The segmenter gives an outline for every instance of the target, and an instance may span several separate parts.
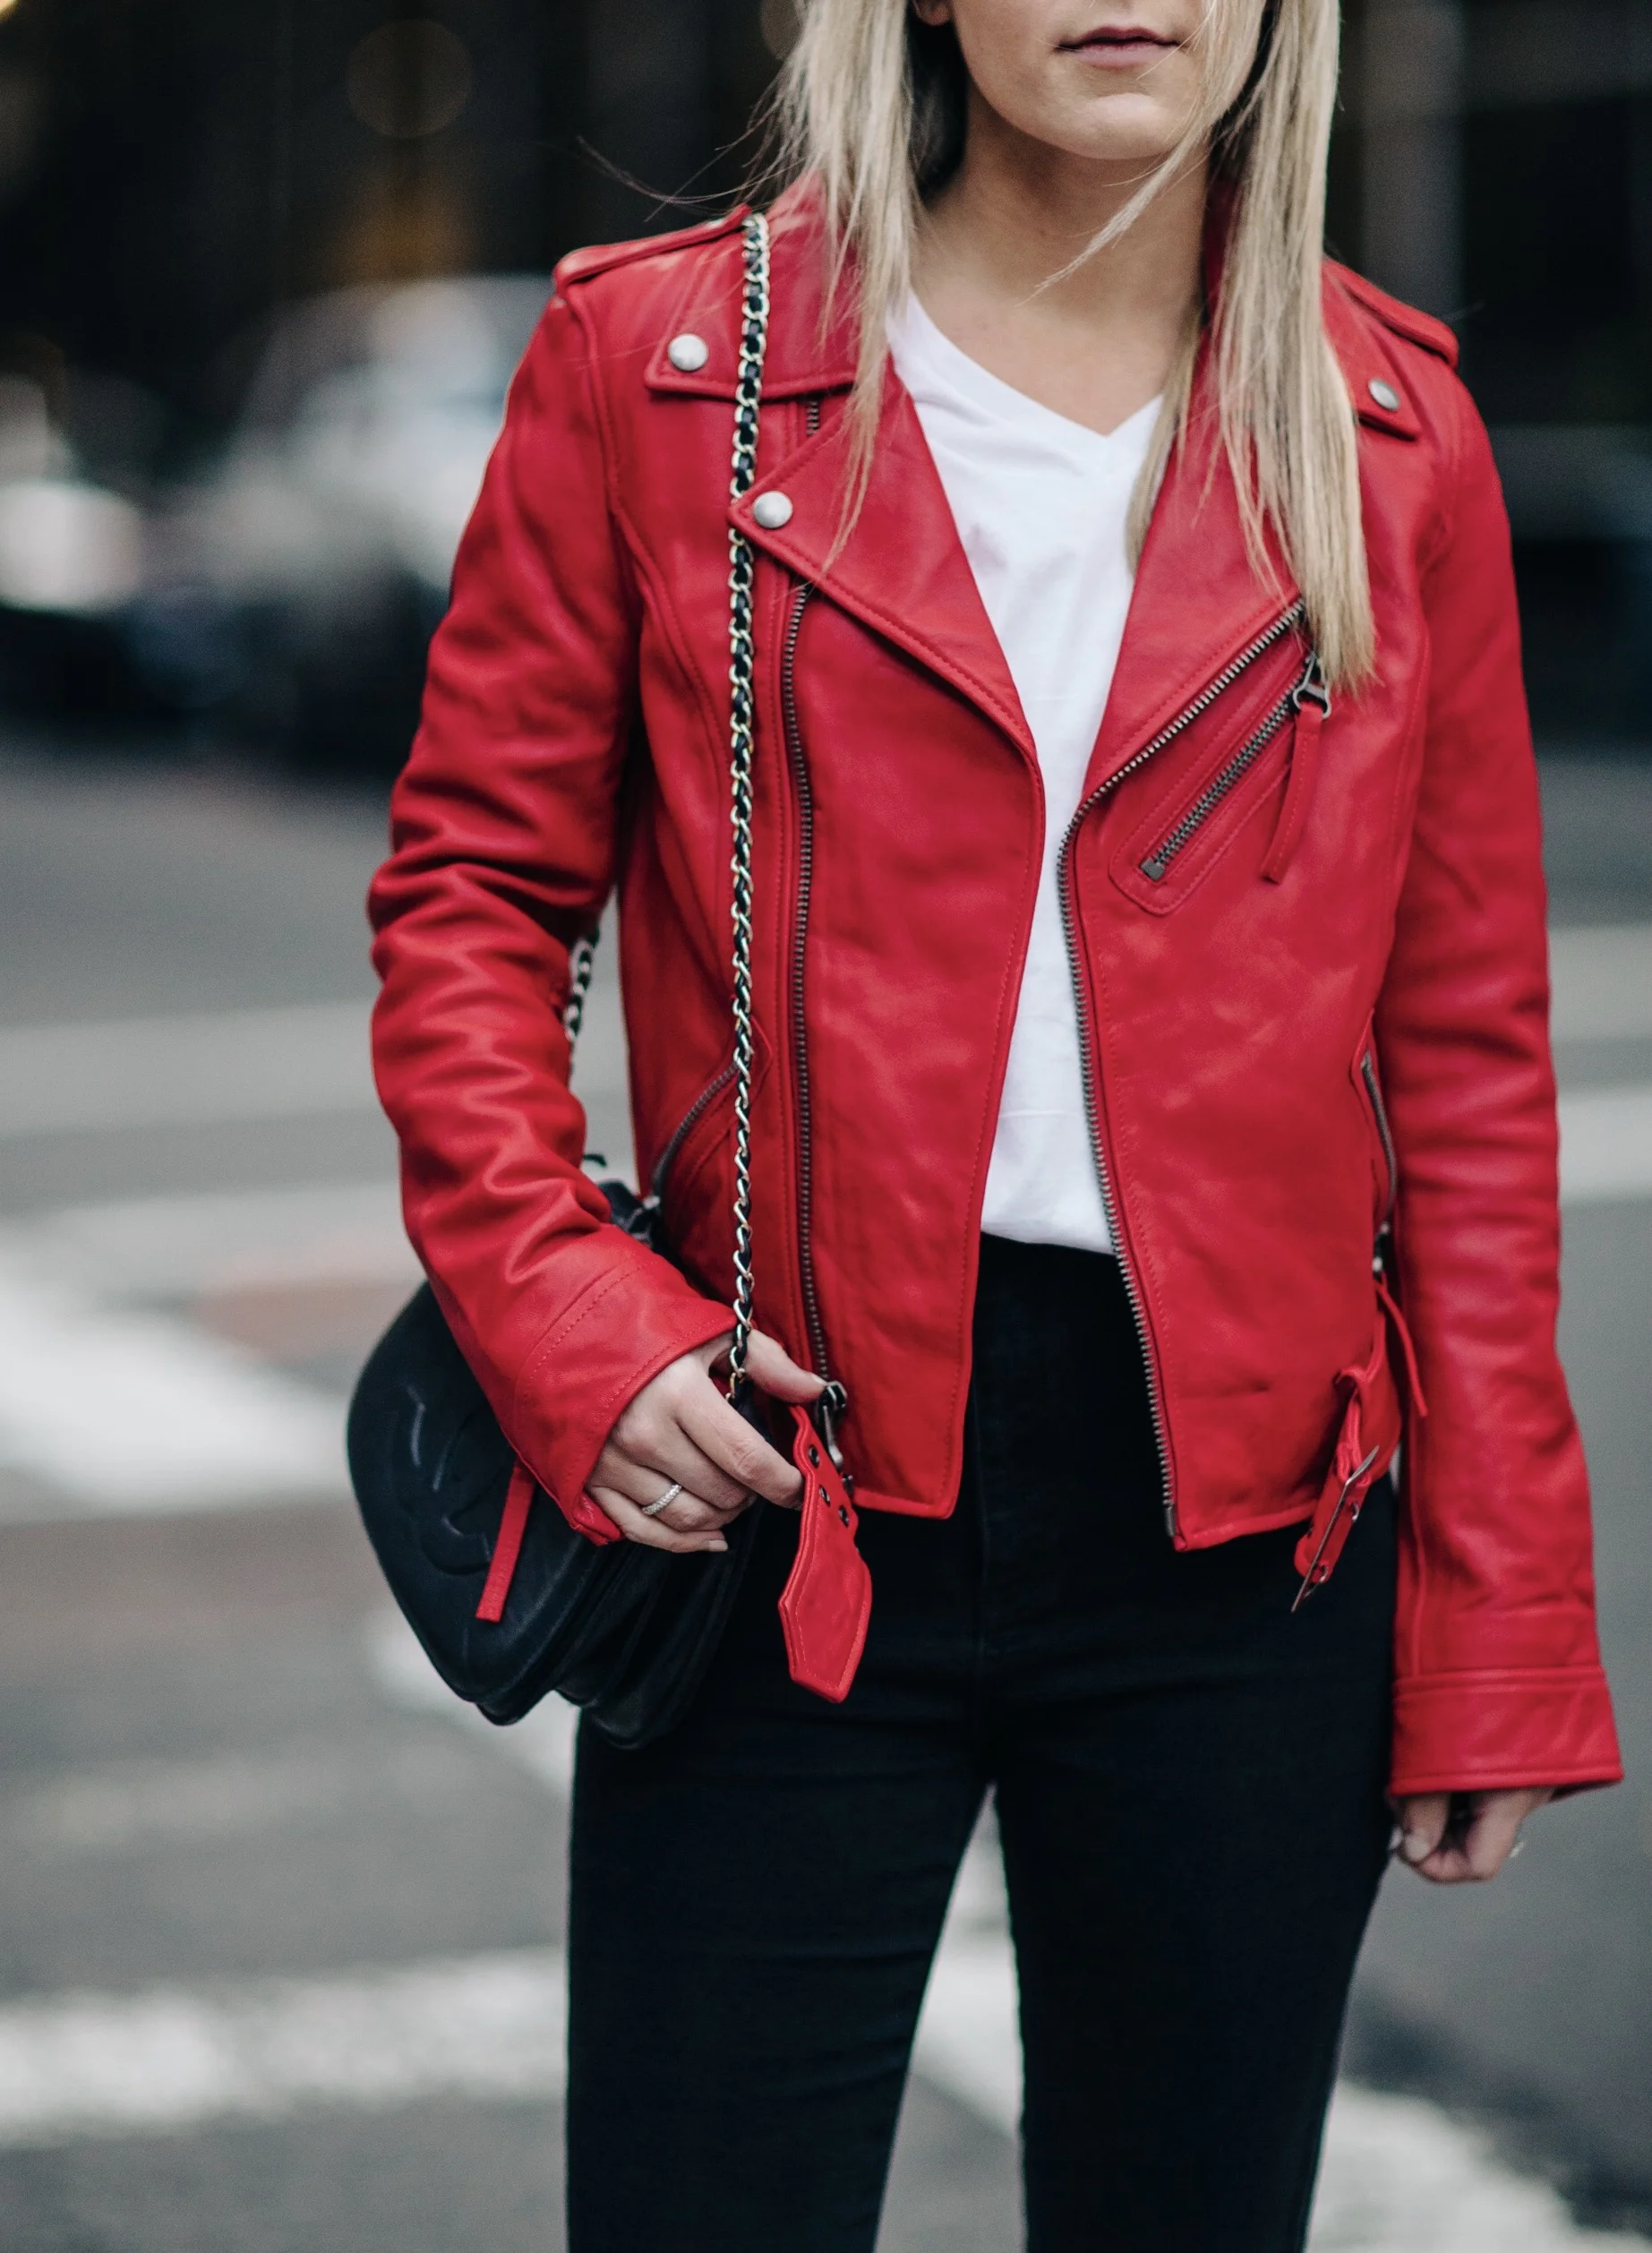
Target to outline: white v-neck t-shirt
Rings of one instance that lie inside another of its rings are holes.
[[[1126,535],[1129,504],[1160,412],[1155,399],[1107,436],[1062,416],[990,374],[940,332],[914,296],[889,327],[892,361],[914,405],[987,613],[1001,647],[1036,749],[1046,802],[1043,860],[980,1222],[989,1235],[1104,1252],[1112,1248],[1087,1122],[1073,978],[1060,915],[1056,869],[1062,840],[1078,806],[1116,665],[1134,582]]]

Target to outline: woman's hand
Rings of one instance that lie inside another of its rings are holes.
[[[680,1358],[657,1375],[627,1406],[608,1436],[586,1490],[628,1539],[680,1554],[726,1550],[723,1528],[756,1496],[793,1505],[802,1485],[798,1470],[736,1412],[709,1373],[729,1350],[732,1332]],[[775,1341],[754,1331],[749,1342],[746,1372],[758,1389],[783,1401],[803,1404],[823,1391],[823,1380],[795,1365]],[[643,1514],[676,1481],[683,1491],[656,1517]]]
[[[1442,1793],[1413,1795],[1398,1802],[1400,1858],[1426,1880],[1442,1884],[1488,1880],[1496,1876],[1515,1847],[1518,1832],[1526,1817],[1554,1796],[1550,1787],[1535,1787],[1450,1795]]]

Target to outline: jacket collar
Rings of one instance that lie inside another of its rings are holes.
[[[886,379],[878,436],[861,505],[845,532],[843,523],[850,469],[846,416],[830,412],[821,430],[765,467],[751,493],[730,510],[730,519],[759,549],[939,675],[991,720],[1031,761],[1037,756],[1007,665],[985,612],[911,398],[891,370]],[[1117,670],[1085,788],[1108,779],[1298,598],[1294,579],[1276,555],[1271,573],[1259,576],[1247,553],[1236,491],[1220,441],[1208,360],[1198,370],[1187,436],[1168,464],[1139,567]],[[826,253],[817,210],[806,182],[780,200],[773,215],[773,306],[764,395],[769,400],[843,393],[853,381],[855,335],[845,307],[823,319]],[[690,323],[710,349],[704,369],[688,376],[671,367],[663,338],[646,376],[654,390],[732,398],[740,255],[737,213],[716,259],[699,262],[672,335]],[[1416,435],[1417,415],[1375,329],[1334,283],[1327,282],[1326,326],[1365,424],[1402,438]],[[780,493],[792,504],[784,526],[764,527],[753,511],[762,495]],[[1374,378],[1400,401],[1391,409],[1368,388]]]

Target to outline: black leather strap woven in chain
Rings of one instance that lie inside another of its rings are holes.
[[[732,852],[732,942],[734,1096],[733,1209],[734,1327],[730,1359],[731,1394],[738,1395],[745,1383],[754,1294],[751,1247],[750,1115],[753,1066],[753,1027],[750,965],[752,933],[752,771],[754,745],[753,549],[742,532],[730,531],[730,745]],[[769,313],[769,237],[765,216],[753,212],[743,224],[743,283],[730,495],[738,501],[756,479],[760,394]]]

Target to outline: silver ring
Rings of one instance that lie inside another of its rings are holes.
[[[646,1518],[653,1519],[661,1514],[684,1490],[681,1482],[673,1481],[653,1503],[641,1507],[641,1514]]]

